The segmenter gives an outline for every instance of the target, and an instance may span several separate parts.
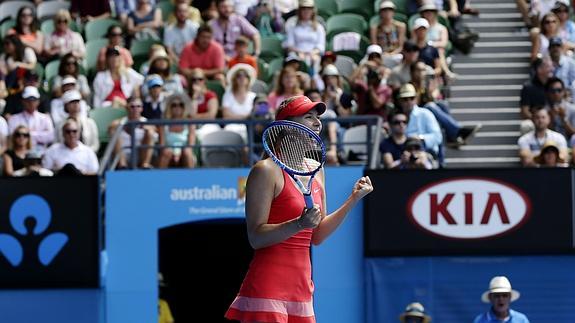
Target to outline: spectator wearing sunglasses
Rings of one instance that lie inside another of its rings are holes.
[[[34,9],[30,6],[25,6],[20,8],[17,14],[16,21],[16,25],[7,32],[7,35],[15,34],[19,37],[23,44],[33,49],[36,55],[42,54],[44,42],[44,36],[40,29],[39,23]]]
[[[83,59],[86,53],[86,48],[82,36],[77,32],[71,30],[69,26],[71,19],[70,13],[67,10],[63,9],[57,12],[57,14],[53,17],[55,29],[49,36],[45,38],[44,49],[44,55],[50,58],[57,57],[61,57],[66,54],[71,53],[75,57],[79,59]]]
[[[108,28],[106,35],[108,39],[108,45],[100,49],[97,60],[97,67],[98,71],[103,71],[106,67],[106,53],[109,48],[117,48],[119,51],[124,63],[124,67],[132,67],[134,63],[132,56],[130,51],[124,47],[124,36],[121,26],[113,25]]]
[[[114,153],[119,156],[119,160],[117,168],[122,169],[128,168],[131,154],[134,153],[138,154],[137,160],[139,168],[148,169],[152,168],[151,163],[153,155],[153,148],[138,148],[142,145],[150,146],[156,141],[157,137],[156,127],[152,125],[139,125],[132,129],[123,125],[130,121],[138,121],[142,122],[148,120],[142,116],[143,106],[143,101],[138,97],[128,97],[126,108],[127,112],[127,116],[112,123],[109,128],[109,133],[113,135],[118,127],[123,127],[123,130],[118,141],[114,149]],[[134,133],[137,152],[131,151],[132,131]]]
[[[98,132],[98,128],[94,120],[88,117],[85,109],[90,109],[83,100],[80,94],[77,90],[72,89],[64,93],[62,97],[63,109],[67,116],[67,118],[55,124],[57,130],[56,134],[57,142],[64,142],[65,137],[63,132],[61,130],[65,123],[70,119],[76,120],[80,134],[79,139],[82,143],[92,149],[96,153],[98,152],[100,145]]]
[[[124,107],[127,103],[127,98],[140,95],[140,87],[144,80],[144,77],[131,68],[124,66],[124,62],[121,56],[119,48],[108,48],[106,52],[106,69],[97,73],[93,83],[94,94],[93,99],[93,105],[95,108],[107,106],[118,107]]]
[[[89,147],[83,144],[80,140],[80,128],[78,122],[74,119],[69,119],[62,125],[63,142],[54,144],[47,149],[44,155],[42,163],[43,167],[51,170],[60,175],[95,175],[99,167],[99,163],[95,152]]]
[[[196,144],[195,125],[183,124],[173,124],[164,126],[159,129],[159,141],[161,146],[167,146],[161,150],[158,166],[160,168],[174,167],[193,168],[196,164],[196,158],[193,151],[193,147],[187,147],[187,146]],[[164,119],[169,120],[184,120],[190,118],[192,111],[192,106],[188,96],[182,93],[170,95],[166,100],[166,108],[164,114]]]
[[[569,2],[566,0],[560,0],[555,2],[552,12],[556,14],[559,19],[559,35],[563,40],[565,44],[565,49],[569,49],[571,50],[575,49],[575,23],[570,18]]]
[[[75,89],[80,92],[84,100],[88,99],[91,93],[91,89],[86,76],[80,73],[80,65],[79,60],[70,53],[65,55],[61,58],[60,63],[58,70],[58,74],[54,78],[51,85],[53,97],[59,97],[63,94],[62,87],[63,80],[67,77],[72,77],[76,80]]]
[[[14,171],[24,168],[26,156],[33,148],[29,129],[25,125],[20,125],[15,128],[10,137],[9,148],[3,153],[3,176],[13,176]]]

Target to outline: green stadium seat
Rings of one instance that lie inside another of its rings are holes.
[[[97,69],[97,60],[100,49],[108,45],[108,39],[96,39],[86,42],[86,56],[84,60],[84,69],[88,76],[92,76],[96,73]]]
[[[173,14],[175,10],[175,6],[174,5],[171,1],[167,0],[161,0],[163,1],[158,1],[156,5],[162,12],[162,21],[167,22],[169,17]]]
[[[362,16],[352,13],[343,13],[332,16],[328,19],[326,23],[326,36],[328,39],[333,37],[333,35],[343,32],[351,31],[357,33],[361,35],[365,35],[367,31],[368,26],[366,20]]]
[[[266,37],[261,37],[261,50],[259,58],[267,62],[271,61],[273,59],[281,57],[282,59],[284,56],[284,49],[281,40],[274,36],[270,36]]]
[[[373,8],[373,0],[339,0],[339,13],[354,13],[362,16],[366,22],[374,13]]]
[[[369,39],[365,36],[361,36],[358,50],[333,50],[333,42],[333,38],[329,39],[328,42],[327,46],[328,50],[332,50],[338,55],[342,55],[350,57],[354,60],[355,63],[359,63],[361,59],[365,56],[366,50],[370,43]],[[336,36],[335,34],[334,37]]]
[[[109,27],[115,25],[120,26],[120,21],[113,19],[96,19],[98,20],[93,20],[86,23],[84,30],[85,40],[88,41],[101,38],[106,38],[106,34]]]
[[[45,69],[45,78],[48,82],[48,83],[50,90],[52,86],[52,82],[54,78],[54,77],[58,75],[59,68],[60,64],[60,60],[53,60],[46,64]]]
[[[5,37],[8,31],[15,26],[16,22],[16,20],[14,19],[9,19],[2,22],[2,24],[0,26],[0,35],[2,38]]]
[[[330,17],[339,13],[339,7],[337,1],[331,0],[316,0],[315,5],[317,9],[318,14],[326,20]]]
[[[210,90],[216,93],[220,106],[222,103],[222,99],[224,92],[225,94],[225,89],[221,82],[218,80],[206,80],[206,87]]]
[[[121,118],[127,115],[127,111],[122,108],[104,107],[100,108],[96,107],[89,111],[89,115],[95,122],[98,128],[99,140],[101,144],[108,143],[110,138],[109,139],[108,128],[113,121]]]

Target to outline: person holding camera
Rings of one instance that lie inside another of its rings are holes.
[[[423,149],[422,140],[416,137],[409,137],[405,142],[403,151],[401,157],[400,161],[401,161],[399,169],[431,169],[435,168],[432,162],[432,157]]]
[[[356,98],[358,108],[356,114],[359,115],[376,115],[381,116],[385,120],[388,113],[387,105],[391,102],[393,89],[383,82],[381,76],[376,69],[369,65],[365,65],[366,70],[365,75],[365,81],[360,77],[355,78],[352,91],[354,92]]]

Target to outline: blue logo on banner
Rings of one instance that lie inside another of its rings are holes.
[[[28,194],[18,198],[13,204],[10,209],[9,219],[13,230],[22,236],[26,236],[30,233],[25,225],[25,221],[29,218],[35,219],[35,223],[32,234],[37,236],[42,234],[50,225],[52,217],[50,207],[46,200],[37,195]],[[47,235],[40,243],[38,249],[38,259],[44,266],[48,266],[68,241],[68,237],[65,233],[56,232]],[[10,234],[0,233],[0,253],[9,261],[12,266],[17,267],[22,263],[24,251],[22,245],[18,239]]]

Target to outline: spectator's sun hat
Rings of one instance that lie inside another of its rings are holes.
[[[418,12],[420,13],[426,11],[438,11],[438,10],[435,4],[429,2],[422,5],[422,6],[418,8]]]
[[[322,71],[322,76],[338,76],[340,75],[338,70],[336,66],[332,64],[329,64],[325,66]]]
[[[557,0],[554,4],[552,11],[555,11],[561,9],[562,7],[569,8],[569,2],[566,0]]]
[[[77,82],[76,78],[74,76],[68,75],[63,78],[61,84],[63,86],[65,85],[76,84]]]
[[[301,8],[314,8],[315,6],[315,1],[313,0],[299,0],[298,5]]]
[[[22,98],[25,99],[29,99],[31,98],[36,99],[40,99],[40,94],[37,88],[33,86],[26,86],[23,91],[22,94]]]
[[[405,322],[406,317],[414,317],[423,318],[422,323],[426,323],[430,322],[431,318],[425,312],[425,310],[422,304],[417,302],[414,302],[409,304],[399,318],[401,322]]]
[[[319,115],[323,114],[327,108],[324,102],[312,102],[308,97],[301,95],[297,95],[289,98],[283,101],[278,108],[275,118],[277,120],[284,120],[290,117],[300,116],[317,107],[317,110]]]
[[[148,89],[150,89],[157,86],[163,86],[164,84],[164,82],[160,75],[154,74],[150,76],[149,76],[146,82],[146,85]]]
[[[231,85],[233,79],[238,72],[242,71],[246,72],[249,78],[249,84],[250,88],[254,83],[257,77],[257,74],[255,70],[251,65],[242,63],[238,63],[240,64],[236,64],[229,69],[226,75],[226,78],[227,84]]]
[[[503,276],[496,276],[491,279],[489,286],[489,289],[482,294],[481,300],[485,303],[490,303],[489,296],[492,293],[511,293],[511,302],[515,301],[520,297],[520,293],[517,291],[512,289],[511,284],[507,277]]]
[[[551,37],[553,38],[549,39],[549,47],[554,46],[561,46],[563,45],[563,41],[561,37],[557,37],[557,36],[555,37]]]
[[[297,62],[301,62],[301,58],[295,52],[291,52],[285,57],[284,62],[284,63]]]
[[[75,101],[79,101],[83,98],[82,97],[79,91],[75,90],[69,90],[62,95],[62,100],[64,104],[66,104]]]
[[[559,147],[555,141],[549,140],[550,141],[546,141],[540,151],[539,155],[538,155],[534,157],[534,161],[538,164],[543,164],[544,162],[544,157],[543,159],[544,154],[551,150],[554,150],[557,155],[557,162],[560,163],[565,163],[565,160],[560,156],[559,151],[560,151]]]
[[[383,51],[380,45],[376,44],[372,44],[368,46],[366,50],[366,55],[370,55],[376,53],[380,55],[384,54],[383,53]]]
[[[391,9],[395,10],[396,8],[395,4],[391,1],[387,0],[385,0],[381,2],[379,9],[382,10],[387,9]]]
[[[430,26],[428,21],[424,18],[418,18],[414,21],[413,28],[411,29],[416,30],[422,27],[426,29],[429,29]]]
[[[398,97],[401,98],[407,98],[416,97],[416,90],[414,86],[410,83],[406,83],[401,86]]]

